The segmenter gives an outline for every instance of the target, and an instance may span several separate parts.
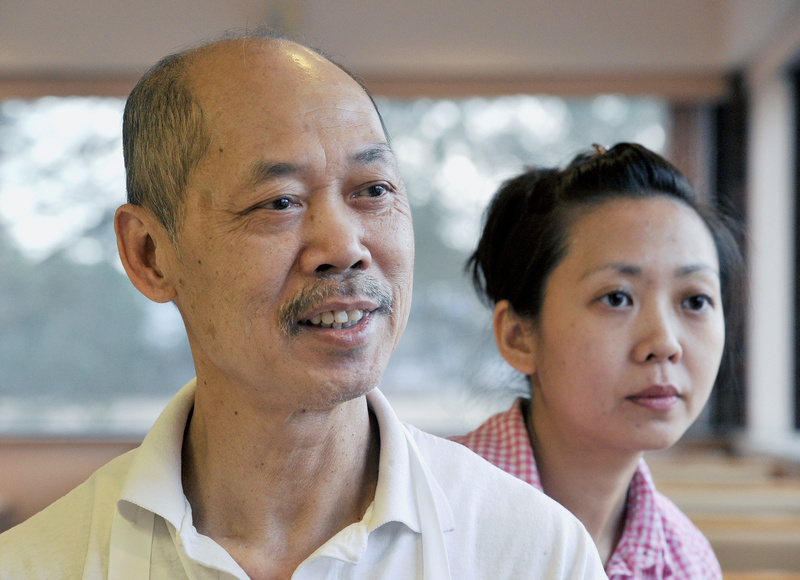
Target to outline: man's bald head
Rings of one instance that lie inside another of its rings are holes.
[[[222,37],[165,57],[155,65],[141,78],[128,97],[123,118],[123,144],[128,202],[145,208],[152,212],[174,241],[180,226],[182,204],[191,173],[207,152],[211,138],[205,119],[202,103],[195,89],[196,68],[220,51],[241,50],[244,59],[248,51],[269,46],[276,47],[284,43],[291,43],[324,59],[344,72],[361,87],[374,105],[374,101],[361,80],[321,51],[299,44],[277,31],[267,28],[260,28],[243,32],[229,33]]]

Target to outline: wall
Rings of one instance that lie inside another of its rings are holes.
[[[495,4],[481,0],[437,1],[344,0],[336,2],[317,0],[223,0],[191,0],[122,2],[29,0],[5,0],[0,7],[0,74],[139,74],[166,53],[227,28],[256,25],[267,21],[287,24],[362,74],[530,74],[581,74],[601,71],[654,72],[723,70],[766,35],[785,1],[758,4],[757,11],[745,3],[720,0],[661,0],[652,3],[639,0],[509,0]],[[732,23],[736,25],[732,34],[726,33]]]
[[[96,469],[118,455],[135,447],[140,442],[131,440],[110,441],[90,440],[57,440],[41,439],[19,440],[1,439],[0,444],[0,526],[0,531],[25,519],[36,513],[82,482]]]
[[[767,44],[753,55],[746,69],[751,108],[749,124],[748,197],[748,215],[750,230],[750,281],[752,297],[750,311],[747,424],[749,444],[760,449],[800,458],[800,440],[793,440],[795,399],[794,394],[795,347],[794,338],[794,273],[797,266],[794,247],[796,187],[794,95],[785,71],[800,52],[800,14],[794,13],[783,22]]]

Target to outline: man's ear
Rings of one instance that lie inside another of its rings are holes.
[[[508,300],[502,300],[496,304],[493,317],[493,325],[496,342],[499,352],[508,363],[518,371],[527,376],[532,376],[536,372],[534,322],[516,315]]]
[[[174,299],[176,292],[168,273],[167,256],[174,251],[169,235],[153,214],[141,206],[126,204],[118,208],[115,214],[114,223],[119,254],[125,270],[132,283],[141,293],[154,302],[165,303]]]

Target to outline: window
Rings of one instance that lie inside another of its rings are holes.
[[[28,101],[10,100],[0,104],[0,434],[143,435],[171,396],[195,374],[179,314],[172,305],[153,304],[139,294],[127,279],[117,257],[111,216],[125,198],[120,129],[123,100],[110,98],[47,98]],[[610,145],[619,141],[636,141],[663,153],[669,143],[669,107],[661,100],[603,95],[579,100],[537,96],[402,101],[377,99],[406,179],[415,223],[417,254],[413,305],[407,329],[381,385],[403,419],[441,435],[461,432],[508,404],[516,378],[495,353],[489,311],[478,302],[462,268],[476,241],[485,204],[501,182],[530,165],[561,165],[594,142]]]

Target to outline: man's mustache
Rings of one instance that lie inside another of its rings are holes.
[[[279,308],[278,319],[281,330],[288,336],[293,336],[299,333],[298,324],[300,317],[317,308],[324,302],[332,298],[356,297],[369,299],[377,304],[377,313],[390,314],[393,307],[393,296],[391,290],[371,277],[365,274],[355,274],[349,277],[339,280],[322,278],[306,286],[287,302]]]

